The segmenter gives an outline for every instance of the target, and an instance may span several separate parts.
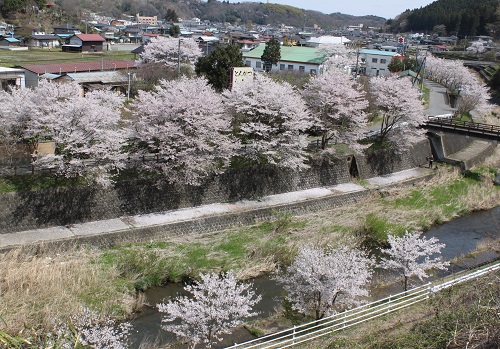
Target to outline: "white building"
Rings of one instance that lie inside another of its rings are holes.
[[[394,52],[375,50],[364,49],[359,51],[359,57],[361,62],[361,66],[367,76],[386,76],[391,74],[389,70],[388,71],[388,66],[392,60],[396,56],[400,56],[398,53]]]
[[[6,90],[10,88],[25,88],[26,77],[25,76],[25,71],[22,69],[8,68],[4,67],[0,67],[0,90]]]

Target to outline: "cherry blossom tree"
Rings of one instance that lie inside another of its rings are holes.
[[[5,91],[0,91],[0,153],[12,163],[13,159],[16,155],[19,149],[19,145],[23,140],[23,131],[27,126],[33,107],[29,89],[22,89],[20,90],[15,90],[13,93]]]
[[[194,39],[190,38],[177,38],[158,36],[160,37],[152,38],[144,47],[144,51],[140,56],[139,64],[156,63],[163,63],[172,68],[176,67],[178,63],[194,65],[196,61],[202,54],[201,49]],[[179,54],[180,56],[180,62],[179,59]]]
[[[85,307],[79,313],[71,315],[68,323],[57,324],[46,342],[42,347],[53,348],[83,348],[106,349],[126,349],[130,347],[128,341],[132,327],[131,323],[125,322],[117,325],[111,318],[102,315]]]
[[[321,142],[321,148],[325,149],[332,138],[337,143],[343,143],[348,144],[355,148],[360,147],[357,141],[363,137],[362,127],[366,125],[366,114],[364,110],[368,107],[368,102],[365,97],[365,93],[360,84],[353,80],[351,75],[340,69],[331,69],[321,75],[313,78],[306,85],[303,94],[307,104],[316,120],[315,128],[320,131],[322,137]]]
[[[239,140],[241,144],[239,155],[254,163],[268,163],[283,167],[295,169],[305,168],[307,137],[304,133],[312,124],[306,105],[299,92],[287,82],[277,82],[262,74],[257,74],[253,80],[247,80],[234,87],[232,91],[224,91],[225,101],[233,118],[233,133]]]
[[[88,93],[83,97],[81,87],[76,83],[69,83],[59,84],[40,80],[38,87],[31,89],[12,90],[9,105],[0,107],[2,114],[9,112],[12,125],[12,129],[18,140],[28,140],[33,146],[31,151],[36,151],[36,146],[40,141],[47,140],[54,142],[56,147],[54,154],[34,154],[35,165],[48,166],[56,168],[58,174],[68,177],[85,175],[103,185],[109,185],[109,170],[114,169],[121,169],[124,165],[124,155],[121,150],[126,138],[127,133],[126,128],[122,127],[121,112],[123,101],[116,93],[105,91],[96,91]]]
[[[325,54],[326,60],[324,64],[327,69],[335,68],[339,68],[344,69],[347,67],[352,67],[356,65],[357,54],[356,49],[347,46],[343,44],[326,44],[318,46],[317,50],[320,53]]]
[[[408,282],[411,277],[417,277],[421,280],[428,277],[427,271],[430,269],[445,269],[450,263],[442,261],[440,257],[431,258],[433,255],[441,253],[441,249],[445,247],[445,244],[439,242],[438,238],[429,238],[421,237],[422,233],[417,231],[409,232],[407,231],[404,236],[400,237],[392,235],[388,235],[388,241],[391,247],[381,251],[388,257],[383,257],[380,263],[380,267],[395,270],[401,273],[403,277],[404,290],[408,290]]]
[[[401,149],[406,148],[419,141],[424,137],[425,131],[419,127],[426,119],[424,112],[424,108],[417,89],[412,84],[408,78],[399,78],[396,74],[388,77],[375,77],[370,80],[370,91],[374,100],[374,104],[379,110],[379,115],[383,118],[380,125],[379,140],[382,142],[388,140],[398,145]]]
[[[252,311],[252,307],[261,300],[261,296],[256,295],[251,284],[238,283],[233,271],[219,274],[200,274],[200,282],[193,285],[186,285],[185,290],[191,293],[190,297],[180,296],[173,300],[166,303],[157,304],[158,310],[166,314],[162,319],[162,328],[190,342],[192,349],[201,342],[209,348],[215,343],[222,340],[222,335],[231,333],[232,329],[242,324],[244,319],[258,314]],[[175,322],[178,318],[181,322]]]
[[[463,65],[462,61],[456,60],[448,60],[430,56],[426,58],[425,73],[426,78],[441,84],[449,89],[451,93],[455,93],[459,99],[456,108],[458,114],[466,114],[473,110],[473,109],[482,114],[489,113],[493,106],[488,102],[491,97],[486,84],[482,83],[475,73]]]
[[[363,252],[345,247],[327,250],[309,245],[300,249],[296,258],[283,274],[277,275],[277,281],[283,284],[288,298],[292,303],[295,310],[305,314],[313,313],[316,320],[325,316],[333,314],[339,309],[344,309],[360,303],[360,297],[368,296],[367,284],[371,280],[372,272],[371,268],[372,262]]]
[[[222,96],[212,89],[204,78],[197,78],[191,79],[184,77],[176,81],[168,81],[162,80],[156,90],[151,92],[139,91],[138,97],[131,107],[134,121],[133,137],[136,147],[134,151],[136,156],[155,154],[158,161],[149,161],[143,165],[147,170],[160,172],[172,183],[199,185],[204,177],[212,173],[220,173],[228,163],[235,150],[235,143],[229,133],[231,120],[223,105]]]

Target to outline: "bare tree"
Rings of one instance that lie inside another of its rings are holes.
[[[188,341],[193,349],[199,343],[204,343],[208,349],[215,343],[222,340],[221,335],[230,333],[233,328],[242,324],[243,319],[257,315],[251,308],[262,299],[251,288],[251,284],[238,283],[233,271],[219,274],[200,274],[200,283],[185,286],[185,290],[191,293],[191,297],[181,296],[172,301],[157,304],[159,311],[167,314],[162,319],[162,323],[167,323],[162,328]],[[174,322],[177,318],[181,322]]]
[[[314,313],[315,319],[320,319],[327,315],[333,314],[340,308],[346,308],[360,303],[360,297],[369,295],[366,286],[371,279],[372,273],[371,267],[372,261],[361,251],[344,247],[326,250],[320,247],[307,246],[300,249],[296,258],[283,274],[277,276],[276,280],[284,285],[284,289],[288,294],[287,299],[292,302],[294,309],[304,314]]]
[[[399,271],[403,277],[404,290],[408,290],[408,284],[409,278],[416,276],[421,280],[428,277],[427,270],[434,269],[445,269],[450,263],[442,261],[440,257],[431,258],[433,255],[441,253],[441,249],[445,247],[445,244],[439,242],[437,238],[431,238],[427,239],[421,236],[422,232],[407,232],[401,238],[390,234],[388,237],[390,248],[382,250],[388,257],[383,257],[380,263],[380,267]]]

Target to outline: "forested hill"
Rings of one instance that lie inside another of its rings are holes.
[[[492,35],[493,32],[499,33],[500,21],[499,0],[438,0],[424,7],[404,12],[391,23],[391,28],[393,32],[405,32],[409,31],[418,32],[437,32],[443,35],[456,35],[460,37],[482,35]]]
[[[206,1],[195,0],[60,0],[54,0],[64,14],[64,20],[74,22],[84,12],[89,11],[116,18],[120,18],[123,14],[133,15],[140,14],[146,16],[158,16],[158,19],[164,19],[168,10],[174,11],[178,17],[188,19],[196,17],[202,20],[209,20],[213,22],[227,22],[233,24],[237,23],[242,24],[251,23],[277,26],[283,24],[300,28],[305,26],[310,27],[316,24],[325,29],[335,29],[343,26],[364,24],[364,26],[383,27],[386,21],[384,18],[375,16],[365,16],[361,17],[338,13],[326,14],[316,11],[305,10],[290,6],[259,2],[243,2],[234,4],[227,1],[210,0]],[[0,11],[4,18],[21,18],[23,13],[32,11],[34,3],[43,7],[47,0],[0,0]]]

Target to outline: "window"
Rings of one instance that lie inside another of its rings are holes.
[[[380,62],[382,64],[386,64],[387,62],[387,60],[385,59],[381,59]]]
[[[245,60],[245,65],[249,67],[251,67],[251,61],[247,60],[246,62]]]
[[[372,58],[372,63],[377,63],[378,61],[378,59],[376,58]]]
[[[305,66],[299,66],[299,71],[301,72],[305,72]]]
[[[258,61],[256,63],[256,68],[259,69],[261,68],[261,63],[262,62]]]
[[[294,70],[294,66],[292,65],[288,65],[288,70],[290,71]]]
[[[280,64],[280,70],[285,70],[285,64]]]
[[[317,72],[316,69],[310,69],[310,74],[314,76],[318,73]]]

